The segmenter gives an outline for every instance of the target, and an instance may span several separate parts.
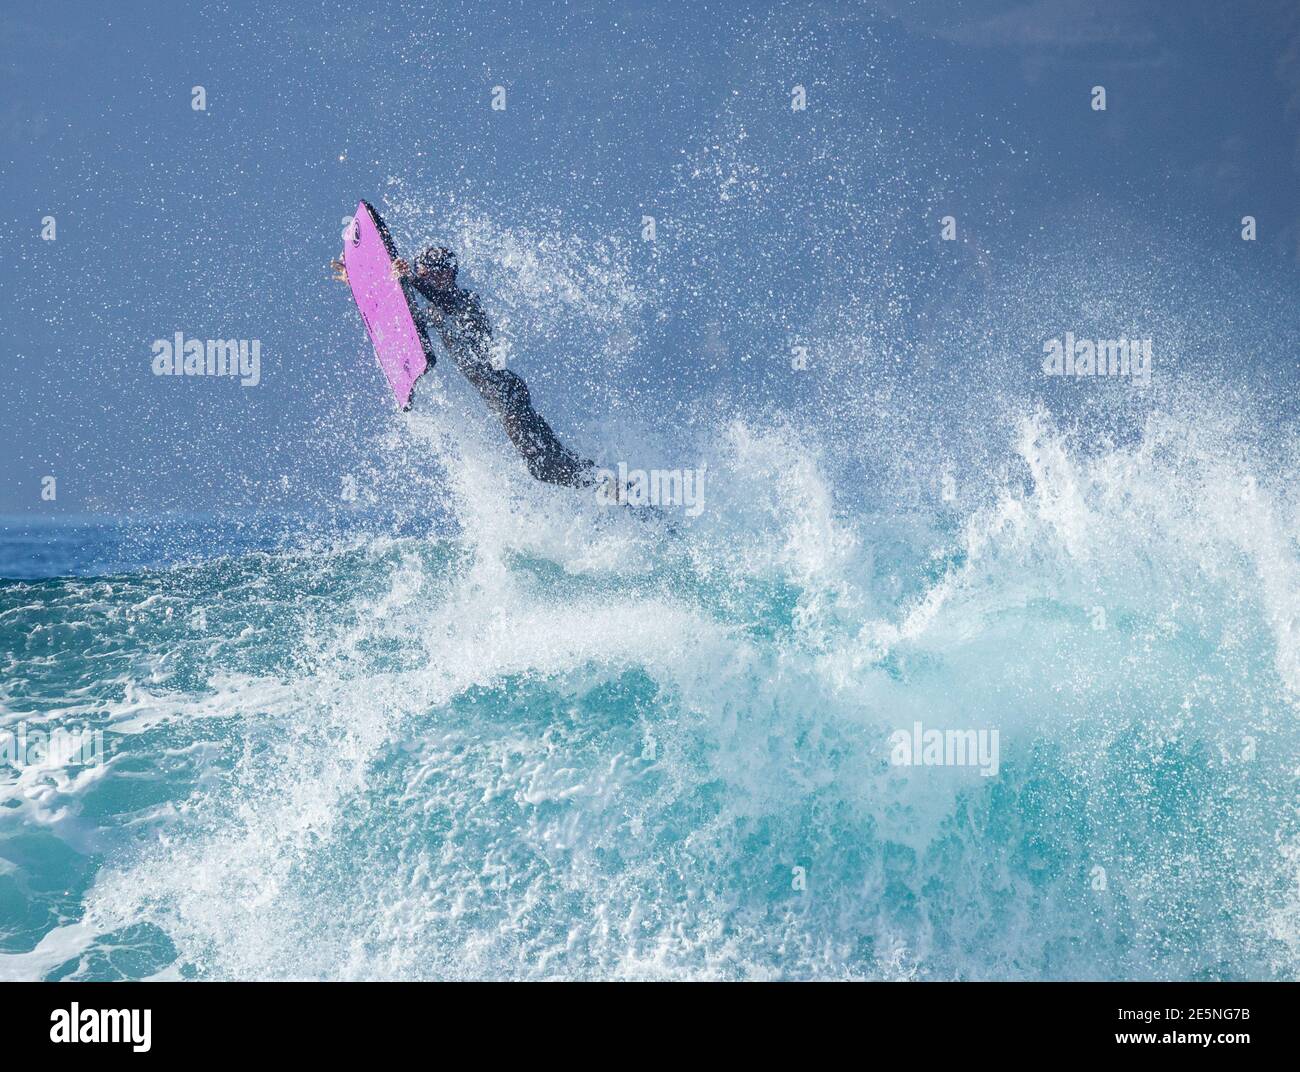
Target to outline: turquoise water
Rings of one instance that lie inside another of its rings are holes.
[[[104,732],[103,764],[0,768],[0,978],[188,978],[1277,978],[1297,973],[1296,693],[1300,682],[1300,575],[1294,469],[1229,449],[1208,422],[1152,418],[1125,445],[1082,443],[1036,411],[1009,424],[1004,475],[975,496],[893,511],[848,501],[806,439],[734,422],[717,431],[709,456],[709,508],[696,519],[642,519],[534,485],[463,429],[437,522],[413,515],[328,525],[252,520],[7,526],[0,600],[0,729],[79,725]],[[915,724],[999,731],[999,768],[892,765],[890,733]],[[399,419],[399,443],[449,446],[445,410]]]

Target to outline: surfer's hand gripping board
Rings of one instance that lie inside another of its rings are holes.
[[[412,389],[417,379],[436,361],[427,339],[416,325],[412,304],[397,268],[401,263],[383,220],[369,203],[363,200],[357,206],[353,224],[344,240],[342,276],[349,285],[373,345],[376,357],[400,408],[404,411],[410,407]]]

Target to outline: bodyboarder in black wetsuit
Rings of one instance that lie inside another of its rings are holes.
[[[492,360],[492,329],[476,295],[456,285],[457,266],[454,252],[443,247],[431,247],[418,255],[412,267],[400,257],[393,262],[393,273],[429,303],[415,313],[417,327],[427,335],[430,328],[438,333],[459,369],[501,421],[505,431],[532,474],[537,480],[573,487],[595,486],[594,463],[581,458],[562,445],[548,423],[533,408],[528,389],[522,378],[508,369],[496,367]],[[340,261],[333,264],[342,279]]]

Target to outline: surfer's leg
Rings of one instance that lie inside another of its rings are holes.
[[[521,377],[509,370],[494,368],[489,362],[454,352],[458,366],[484,399],[491,410],[499,417],[508,436],[525,462],[532,476],[538,480],[563,486],[588,487],[594,483],[592,462],[581,458],[562,445],[549,425],[533,407],[527,386]]]

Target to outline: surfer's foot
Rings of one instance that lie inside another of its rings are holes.
[[[330,266],[333,272],[332,278],[338,281],[347,282],[348,280],[346,268],[342,260],[336,258],[330,262]]]

